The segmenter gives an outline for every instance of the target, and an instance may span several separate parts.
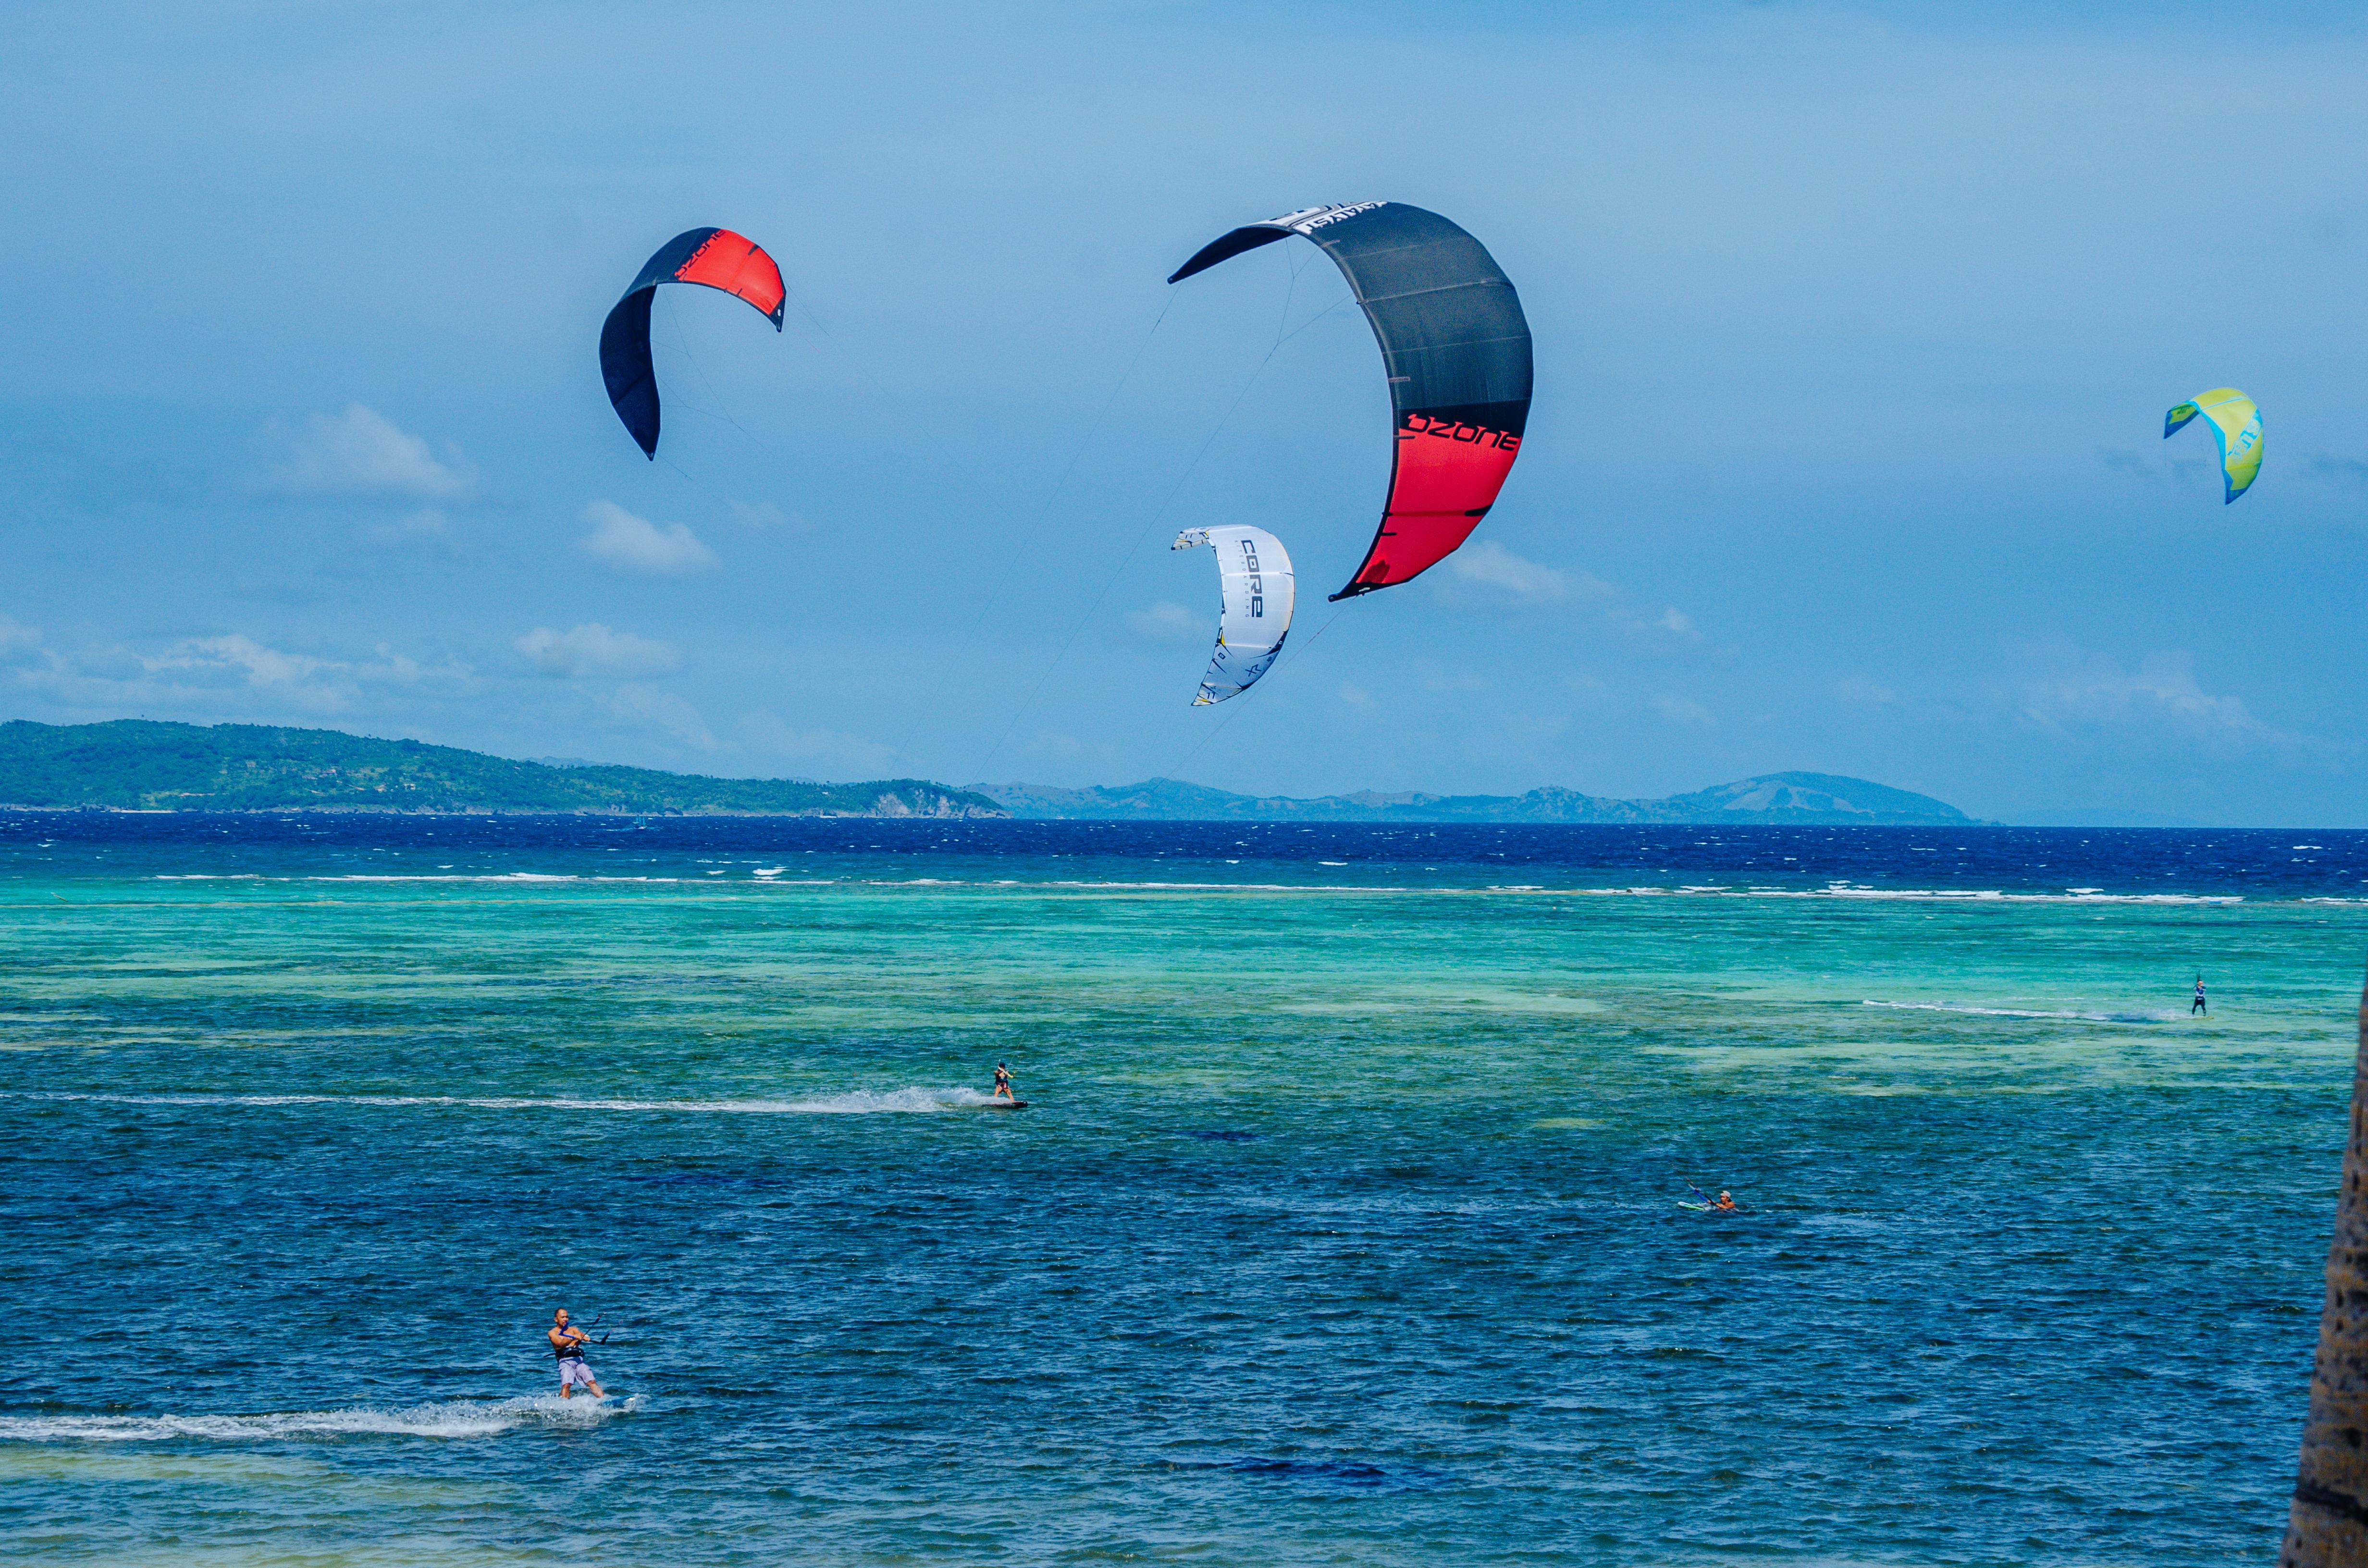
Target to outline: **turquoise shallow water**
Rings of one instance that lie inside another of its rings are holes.
[[[1338,828],[1306,844],[1242,830],[966,828],[963,840],[779,824],[600,840],[572,829],[435,840],[415,826],[235,827],[209,836],[27,819],[0,846],[0,1283],[12,1340],[0,1397],[0,1561],[165,1562],[2217,1562],[2273,1553],[2303,1410],[2368,928],[2347,839],[2330,865],[2248,844],[1986,840],[1940,872],[1920,839],[1402,839]],[[554,1305],[604,1317],[594,1368],[623,1401],[561,1405],[538,1336]],[[1686,1177],[1733,1187],[1749,1213],[1715,1219],[1678,1210]],[[1029,1111],[972,1109],[998,1056],[1014,1064]],[[2191,1019],[2185,994],[2201,967],[2214,1010]]]

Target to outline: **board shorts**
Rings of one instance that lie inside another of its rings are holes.
[[[558,1361],[558,1369],[563,1391],[578,1384],[588,1389],[593,1386],[594,1381],[586,1362],[580,1358],[569,1358]]]

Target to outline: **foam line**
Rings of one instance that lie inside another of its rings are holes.
[[[938,888],[1012,888],[1129,892],[1465,896],[1493,894],[1537,894],[1550,896],[1823,899],[1886,902],[2127,905],[2229,905],[2248,903],[2246,895],[2172,892],[2115,893],[2089,889],[2044,892],[1996,889],[1895,888],[1837,884],[1810,889],[1758,884],[1696,884],[1599,886],[1526,884],[1446,885],[1379,881],[1358,883],[1184,881],[1143,879],[791,878],[761,870],[746,881],[729,881],[720,885],[737,888],[839,886]],[[418,882],[494,884],[718,884],[698,878],[513,872],[495,874],[410,874],[368,873],[279,878],[159,874],[154,881],[233,880],[388,884]],[[2294,903],[2343,905],[2368,904],[2368,899],[2308,894],[2294,898]]]

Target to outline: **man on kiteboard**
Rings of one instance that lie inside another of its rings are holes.
[[[1008,1101],[1015,1099],[1010,1073],[1007,1065],[999,1061],[995,1071],[995,1085],[992,1098]]]
[[[2191,1009],[2191,1017],[2200,1013],[2208,1015],[2205,989],[2205,985],[2199,974],[2196,981],[2193,1000]]]
[[[604,1391],[590,1372],[584,1357],[583,1346],[589,1342],[589,1336],[584,1330],[570,1326],[568,1312],[564,1308],[555,1311],[553,1325],[546,1334],[556,1358],[564,1398],[571,1398],[575,1385],[582,1384],[597,1401],[605,1397]]]

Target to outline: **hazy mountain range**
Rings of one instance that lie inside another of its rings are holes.
[[[1270,820],[1555,824],[1723,823],[1956,825],[1974,820],[1934,798],[1854,778],[1802,772],[1772,774],[1659,800],[1618,800],[1551,786],[1516,796],[1362,792],[1309,799],[1239,794],[1171,779],[1079,790],[1031,784],[981,785],[963,790],[913,778],[843,784],[696,776],[552,757],[530,762],[408,740],[384,740],[324,730],[130,721],[65,726],[18,721],[0,724],[0,805],[55,809],[472,812],[1115,820]]]
[[[995,800],[1017,817],[1062,819],[1390,821],[1552,824],[1743,823],[1822,824],[1964,825],[1975,821],[1952,806],[1928,796],[1852,778],[1804,772],[1785,772],[1744,779],[1686,794],[1654,800],[1622,800],[1551,786],[1516,796],[1362,792],[1309,799],[1237,794],[1172,779],[1156,778],[1128,786],[1069,789],[1027,784],[975,784],[968,791]]]

